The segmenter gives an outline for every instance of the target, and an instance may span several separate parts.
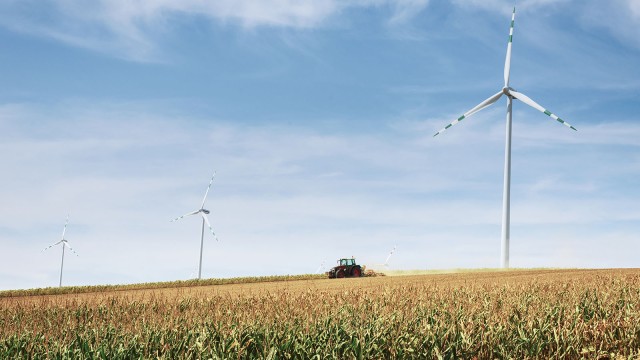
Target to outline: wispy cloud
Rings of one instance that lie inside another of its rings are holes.
[[[560,13],[567,18],[579,19],[585,27],[592,29],[597,28],[604,29],[620,41],[633,43],[636,47],[640,47],[640,6],[637,0],[619,0],[587,2],[572,0],[525,0],[516,2],[517,11],[541,14],[550,14],[559,8],[564,11]],[[514,2],[509,0],[452,0],[455,4],[464,9],[481,9],[504,13],[510,13]]]
[[[0,152],[12,155],[1,157],[0,165],[6,172],[0,197],[13,206],[0,208],[0,239],[16,257],[0,266],[0,273],[10,273],[10,266],[18,270],[58,235],[65,213],[71,208],[72,224],[68,235],[81,257],[69,263],[69,282],[85,283],[82,268],[93,267],[92,284],[108,273],[112,282],[147,281],[190,276],[197,253],[198,222],[168,223],[170,219],[197,206],[213,169],[219,171],[208,204],[221,243],[208,243],[206,273],[227,276],[249,274],[314,271],[321,258],[334,258],[335,252],[354,253],[374,263],[396,242],[425,256],[404,254],[403,264],[416,268],[428,260],[431,266],[495,266],[493,242],[499,235],[503,150],[503,123],[488,121],[496,115],[491,110],[436,140],[405,124],[366,134],[349,134],[285,125],[250,125],[178,115],[181,111],[150,104],[95,104],[67,103],[45,109],[26,104],[2,107]],[[513,216],[514,234],[531,226],[546,228],[559,226],[566,230],[589,227],[597,234],[602,223],[638,221],[640,215],[634,208],[635,199],[616,190],[621,182],[640,176],[640,166],[632,167],[613,150],[621,144],[617,127],[585,125],[578,134],[585,134],[581,141],[572,141],[576,134],[554,123],[547,124],[543,115],[535,113],[518,119],[514,135]],[[44,279],[55,278],[56,255],[34,265],[28,278],[20,278],[22,286],[41,286]],[[295,250],[301,264],[273,268],[273,264],[287,264],[287,251],[298,244],[314,251]],[[630,123],[626,143],[636,146],[632,136],[639,131],[637,123]],[[238,270],[231,259],[240,255],[252,261]],[[561,239],[552,233],[559,245],[573,249],[572,238]],[[428,254],[447,254],[458,260],[445,262]],[[597,267],[599,259],[581,260]],[[535,241],[525,234],[518,241]],[[441,119],[430,120],[436,128]],[[367,240],[367,250],[358,244]],[[43,122],[51,118],[65,121]],[[304,264],[315,264],[305,271]]]
[[[173,32],[185,20],[203,20],[249,29],[261,27],[308,29],[320,26],[329,19],[350,8],[390,7],[390,23],[402,23],[421,11],[428,4],[428,0],[365,0],[350,2],[335,0],[273,0],[261,1],[241,0],[205,1],[199,0],[173,1],[128,1],[124,0],[87,2],[75,0],[51,0],[44,3],[37,1],[28,0],[24,1],[8,1],[0,4],[0,24],[12,30],[53,39],[75,46],[134,61],[162,61],[161,40],[164,34]]]
[[[636,49],[640,49],[640,4],[634,0],[613,0],[608,2],[592,2],[586,3],[582,11],[578,16],[585,26],[594,27],[604,29],[616,38],[622,43],[632,44]]]
[[[425,8],[426,8],[430,0],[399,0],[390,3],[394,10],[392,15],[389,21],[392,24],[403,23],[411,19],[418,14]]]
[[[63,47],[4,32],[9,41],[25,43],[8,57],[16,66],[7,66],[4,104],[0,105],[0,163],[4,173],[0,194],[0,241],[11,258],[0,263],[0,288],[55,285],[60,255],[39,252],[59,236],[67,211],[71,210],[70,239],[81,256],[68,263],[69,284],[146,281],[185,278],[193,273],[199,249],[200,228],[196,218],[173,224],[169,220],[198,206],[212,170],[219,171],[207,204],[220,242],[205,242],[205,276],[227,276],[314,272],[322,259],[354,254],[364,262],[381,263],[392,246],[398,243],[397,262],[407,268],[496,266],[499,252],[505,130],[504,99],[433,139],[432,134],[501,87],[507,25],[512,1],[461,2],[393,1],[386,0],[286,2],[97,2],[90,5],[72,0],[41,2],[0,2],[0,25],[129,60],[161,61],[186,34],[202,36],[184,45],[184,66],[159,66],[106,60],[98,56],[82,56],[83,72],[76,72],[77,53]],[[637,182],[640,177],[640,128],[637,107],[637,51],[584,14],[601,6],[568,1],[521,1],[517,7],[523,11],[513,63],[513,85],[578,128],[577,133],[517,101],[514,110],[512,182],[512,259],[520,266],[634,266],[635,234],[640,233]],[[630,25],[637,21],[635,2],[617,1],[627,14],[611,9]],[[200,45],[210,36],[222,43],[202,49]],[[417,36],[410,41],[395,35],[404,31]],[[562,20],[575,4],[575,17]],[[247,261],[240,267],[232,260],[240,256]],[[34,95],[18,98],[13,89]],[[599,255],[623,254],[613,260]]]

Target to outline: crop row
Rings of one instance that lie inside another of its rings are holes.
[[[33,289],[0,291],[0,298],[4,298],[28,296],[51,295],[76,294],[83,293],[93,293],[111,291],[140,290],[147,289],[157,289],[187,287],[255,283],[286,281],[308,280],[326,278],[326,274],[303,274],[301,275],[282,275],[251,277],[222,278],[200,279],[182,280],[167,282],[159,282],[119,285],[72,286],[60,287],[53,287]]]

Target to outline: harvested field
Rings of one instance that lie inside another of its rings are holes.
[[[139,289],[58,295],[16,296],[0,298],[0,358],[203,358],[318,358],[523,358],[637,358],[640,353],[640,269],[614,269],[610,270],[527,270],[470,272],[447,274],[375,277],[351,279],[320,279],[169,288]]]

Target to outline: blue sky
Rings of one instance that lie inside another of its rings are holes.
[[[66,237],[80,256],[65,256],[64,285],[126,283],[188,279],[197,275],[200,223],[195,217],[169,223],[172,218],[197,208],[213,171],[218,171],[206,204],[219,241],[205,238],[202,277],[221,277],[309,273],[346,255],[371,266],[382,263],[392,247],[398,245],[389,265],[396,269],[434,269],[499,267],[506,100],[501,100],[433,139],[432,134],[501,88],[512,1],[340,0],[184,1],[101,1],[53,0],[49,1],[2,1],[0,5],[0,160],[3,173],[0,191],[0,289],[57,286],[61,249],[40,250],[58,240],[68,211],[71,217]],[[576,133],[520,102],[514,103],[511,250],[511,267],[638,267],[640,226],[640,1],[523,0],[517,3],[510,84],[579,129]]]

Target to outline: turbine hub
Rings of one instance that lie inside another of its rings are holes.
[[[502,89],[503,94],[505,94],[507,96],[513,96],[510,93],[510,87],[506,86]]]
[[[211,212],[209,210],[205,209],[201,209],[201,213],[202,211],[204,214],[208,214]]]

